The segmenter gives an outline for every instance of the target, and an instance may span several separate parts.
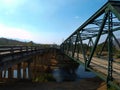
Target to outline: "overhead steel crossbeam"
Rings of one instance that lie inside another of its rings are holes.
[[[111,9],[111,12],[115,13],[115,14],[118,20],[119,19],[120,21],[120,10],[118,8],[120,5],[120,1],[112,1],[108,2],[101,8],[92,16],[82,25],[66,39],[67,42],[67,39],[68,39],[74,35],[79,31],[83,31],[86,29],[84,28],[91,24],[93,24],[94,21],[97,20],[98,17],[105,13],[105,11],[107,8]],[[113,8],[113,6],[114,6],[114,7]],[[94,25],[95,25],[95,24],[94,23]],[[119,26],[119,25],[118,24],[118,26]]]
[[[92,23],[94,24],[100,26],[102,22],[102,19],[97,19],[99,20],[96,20]],[[114,21],[113,24],[113,26],[116,26],[120,25],[120,23],[116,21]],[[112,19],[116,20],[117,18],[116,17],[112,17]],[[108,25],[108,21],[106,24]]]
[[[113,38],[117,43],[120,48],[120,44],[113,32],[118,31],[120,30],[120,1],[109,1],[92,16],[84,23],[74,32],[61,44],[61,50],[67,55],[72,58],[77,60],[77,62],[80,62],[84,64],[86,69],[93,71],[95,71],[91,69],[91,65],[92,59],[94,55],[99,42],[101,37],[104,35],[106,35],[105,43],[108,43],[108,47],[107,45],[108,51],[108,55],[107,59],[108,61],[107,65],[108,65],[107,69],[107,73],[106,80],[108,84],[112,84],[110,83],[111,81],[113,86],[113,84],[113,66],[112,67],[113,59]],[[101,55],[102,52],[105,46],[106,45],[103,45],[102,50],[99,55]],[[119,85],[114,85],[116,87],[120,89],[120,87],[117,86]],[[87,39],[87,43],[83,43],[86,41]],[[83,62],[82,60],[83,58]]]

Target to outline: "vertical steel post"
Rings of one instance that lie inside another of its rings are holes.
[[[63,43],[63,52],[65,52],[65,43]]]
[[[70,51],[69,55],[72,56],[72,53],[71,55],[73,48],[72,37],[70,38],[69,47],[69,53]]]
[[[78,38],[79,38],[80,43],[83,56],[85,62],[85,64],[87,60],[85,50],[82,40],[81,35],[81,33]]]
[[[112,25],[113,27],[112,22],[112,14],[109,10],[108,15],[109,13],[108,20],[108,71],[107,82],[108,84],[108,82],[113,80],[112,73],[113,69],[112,68],[113,57],[112,48],[113,47],[112,44],[113,46],[112,34],[113,36],[112,32],[113,34],[112,29]]]
[[[67,51],[67,53],[68,55],[71,47],[71,37],[69,40]]]
[[[77,34],[75,42],[74,48],[73,52],[72,57],[74,57],[76,50],[78,38],[78,31]]]
[[[74,49],[74,36],[73,34],[71,45],[71,53],[72,51],[71,56],[72,57],[73,57]]]

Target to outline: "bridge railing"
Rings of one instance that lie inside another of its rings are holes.
[[[22,52],[27,52],[34,51],[42,49],[42,47],[38,46],[0,46],[0,55],[5,54],[13,53]]]

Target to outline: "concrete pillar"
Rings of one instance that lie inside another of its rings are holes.
[[[34,65],[33,69],[33,73],[32,71],[33,75],[32,73],[33,78],[36,78],[37,75],[36,70],[37,66],[36,65],[39,58],[38,54],[34,59],[33,61],[34,63],[33,67]]]
[[[28,79],[31,80],[32,79],[31,75],[32,77],[32,73],[30,65],[31,63],[29,60],[28,65]]]
[[[26,79],[26,74],[27,76],[26,72],[26,68],[23,68],[23,79]]]
[[[23,79],[26,79],[27,75],[26,77],[27,73],[26,75],[27,71],[26,73],[26,67],[24,62],[23,65]]]
[[[21,64],[20,62],[17,66],[17,78],[20,79],[21,79]]]
[[[13,72],[12,68],[8,68],[8,78],[11,79],[13,78]]]

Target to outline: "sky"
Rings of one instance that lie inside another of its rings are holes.
[[[47,44],[60,44],[70,35],[91,16],[101,7],[108,1],[106,0],[0,0],[0,37],[8,38],[10,39],[14,39],[27,42],[28,41],[32,41],[36,43]]]

